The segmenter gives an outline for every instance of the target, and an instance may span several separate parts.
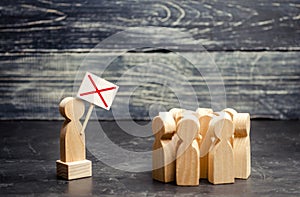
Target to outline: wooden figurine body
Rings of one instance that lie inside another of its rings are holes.
[[[84,112],[84,105],[82,101],[78,99],[71,97],[67,97],[61,101],[59,108],[60,113],[66,119],[63,124],[60,134],[60,160],[56,160],[57,168],[57,175],[61,177],[69,180],[91,176],[92,172],[91,167],[91,161],[86,160],[85,146],[85,135],[83,131],[81,134],[82,126],[79,120],[83,116]]]
[[[233,121],[233,117],[237,114],[239,113],[235,110],[231,108],[227,108],[221,111],[224,112],[225,112],[230,115],[232,121]],[[233,148],[234,146],[234,133],[230,139],[230,142]]]
[[[222,115],[218,116],[213,119],[211,125],[214,129],[215,135],[219,140],[216,140],[216,144],[213,148],[209,153],[209,163],[208,178],[209,182],[215,184],[234,183],[234,158],[232,146],[230,142],[230,139],[234,131],[234,127],[230,116],[226,112]]]
[[[171,113],[169,112],[160,112],[159,115],[154,118],[152,122],[152,129],[155,136],[155,140],[153,145],[152,160],[152,175],[153,179],[163,182],[170,182],[175,180],[175,160],[176,160],[175,156],[176,146],[176,136],[173,136],[176,130],[176,124]]]
[[[199,147],[199,151],[201,147],[201,145],[206,136],[207,131],[209,126],[210,120],[212,119],[213,115],[213,110],[209,108],[198,108],[196,111],[196,113],[198,113],[200,125],[201,125],[199,132],[199,134],[201,137],[201,141],[198,141]],[[200,167],[201,165],[200,172],[200,178],[208,179],[208,154],[203,155],[205,156],[200,157]]]
[[[85,137],[84,133],[80,134],[82,126],[79,120],[83,116],[84,112],[84,105],[82,101],[78,99],[75,99],[71,97],[66,97],[60,104],[60,112],[62,116],[66,119],[63,124],[60,134],[60,160],[64,162],[69,162],[85,160]]]
[[[194,115],[190,114],[183,117],[178,123],[177,134],[181,141],[177,149],[176,154],[176,181],[177,185],[186,186],[194,186],[199,185],[200,171],[200,163],[199,156],[200,156],[198,143],[196,139],[200,126],[198,119]]]
[[[235,127],[234,138],[234,144],[233,148],[234,154],[234,160],[235,178],[247,179],[250,175],[251,171],[251,158],[250,137],[250,115],[247,113],[237,113],[233,118],[233,122]]]
[[[200,129],[200,135],[201,135],[203,140],[205,139],[209,126],[209,124],[214,115],[210,114],[206,114],[201,116],[200,115],[199,121],[201,126]],[[200,178],[208,179],[208,154],[206,154],[202,157],[200,157],[200,167],[201,165],[200,172]],[[202,141],[199,147],[199,150],[201,147]]]

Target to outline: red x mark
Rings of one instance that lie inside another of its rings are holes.
[[[95,91],[85,92],[86,93],[81,93],[80,96],[83,96],[91,94],[98,93],[98,94],[100,98],[104,104],[107,109],[108,106],[103,97],[101,94],[101,92],[107,91],[110,90],[116,89],[116,87],[113,87],[101,89],[99,90],[96,85],[94,81],[91,76],[92,75],[88,75],[88,77],[90,80],[95,89]]]

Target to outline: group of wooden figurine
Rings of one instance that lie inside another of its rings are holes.
[[[233,183],[235,178],[247,179],[251,172],[250,149],[250,115],[247,113],[238,113],[234,110],[229,108],[225,109],[221,112],[214,112],[210,109],[206,108],[198,108],[196,112],[177,108],[173,108],[168,112],[161,112],[153,119],[152,126],[153,132],[155,136],[155,141],[153,147],[153,179],[164,182],[171,182],[176,180],[177,185],[188,186],[199,185],[199,179],[205,179],[214,184]],[[61,129],[60,136],[60,160],[57,160],[57,175],[63,178],[70,180],[84,177],[88,177],[92,175],[92,168],[91,161],[86,160],[85,149],[85,136],[84,129],[79,120],[84,114],[84,103],[79,99],[68,97],[61,101],[59,110],[62,115],[66,119]]]
[[[238,113],[233,109],[229,108],[225,109],[221,112],[215,112],[208,108],[199,108],[195,111],[174,108],[167,112],[161,112],[153,120],[152,125],[152,129],[155,136],[155,141],[153,145],[153,168],[152,175],[154,179],[165,183],[175,181],[177,185],[186,186],[194,186],[199,185],[199,179],[208,179],[209,183],[217,184],[234,183],[235,178],[246,179],[250,176],[251,171],[250,144],[250,139],[249,135],[250,129],[250,117],[249,113]]]

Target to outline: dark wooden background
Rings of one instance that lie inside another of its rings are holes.
[[[0,81],[0,119],[59,119],[58,104],[63,97],[74,95],[74,81],[76,73],[85,57],[91,49],[106,38],[129,27],[153,26],[166,27],[188,32],[207,49],[218,66],[225,84],[227,100],[227,106],[235,108],[239,111],[250,112],[253,118],[300,119],[300,63],[299,59],[300,41],[300,2],[295,0],[261,0],[245,1],[235,0],[223,1],[219,0],[211,1],[158,1],[134,0],[122,1],[96,0],[0,0],[0,62],[1,66]],[[111,67],[115,70],[109,70],[104,74],[106,79],[116,82],[126,67],[133,67],[142,63],[150,64],[153,60],[158,60],[169,66],[178,68],[193,85],[201,107],[210,107],[210,97],[205,83],[199,74],[192,72],[194,66],[171,52],[149,48],[151,49],[129,52],[113,61]],[[157,84],[153,86],[142,85],[133,92],[119,92],[112,108],[117,108],[122,105],[122,98],[131,95],[130,106],[130,112],[133,118],[140,119],[149,119],[148,110],[150,105],[156,103],[163,104],[166,109],[176,107],[178,103],[170,91],[159,91],[164,84]],[[181,38],[174,35],[169,36],[178,40],[179,50],[191,57],[198,52]],[[102,56],[114,56],[114,48],[127,48],[126,44],[120,42],[118,46],[112,45],[104,51],[99,51],[97,55]],[[97,113],[99,119],[111,119],[113,115],[98,108]],[[124,80],[119,86],[139,86],[138,82],[133,81],[129,74],[127,84]],[[144,37],[137,37],[137,43],[142,42]],[[158,36],[153,42],[161,42]],[[140,75],[139,70],[131,75]],[[165,77],[175,77],[165,73]],[[188,96],[190,92],[184,92]]]

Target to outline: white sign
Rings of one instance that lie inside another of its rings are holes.
[[[111,106],[119,87],[116,85],[91,73],[87,72],[86,71],[85,77],[84,77],[78,92],[77,97],[94,104],[107,110],[109,110]]]

